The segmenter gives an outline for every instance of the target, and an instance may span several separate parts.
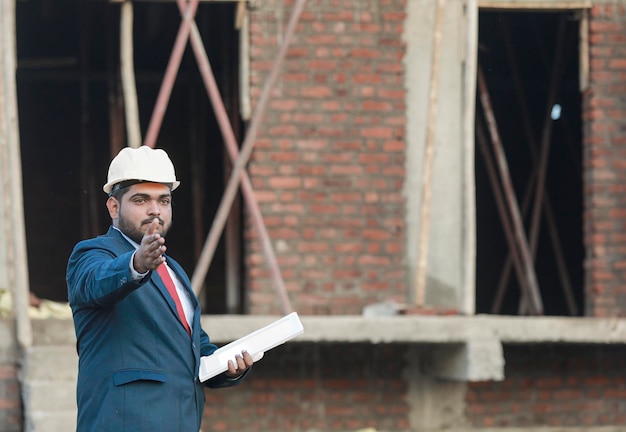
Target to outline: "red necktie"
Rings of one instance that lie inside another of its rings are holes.
[[[164,283],[169,293],[174,300],[179,317],[185,328],[188,334],[191,335],[191,331],[188,323],[185,316],[183,308],[174,283],[164,263],[158,267],[157,271],[159,275]]]

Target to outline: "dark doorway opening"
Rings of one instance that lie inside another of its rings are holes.
[[[526,236],[530,238],[534,199],[536,195],[535,183],[531,183],[543,148],[549,145],[544,192],[534,265],[545,315],[581,315],[584,311],[583,285],[582,178],[582,111],[579,85],[579,12],[556,12],[481,11],[479,15],[479,64],[484,74],[516,198],[521,212]],[[515,270],[511,265],[508,278],[503,278],[503,271],[510,256],[509,247],[494,194],[493,185],[488,176],[485,157],[479,148],[481,130],[493,158],[492,143],[484,122],[483,107],[477,100],[476,174],[477,234],[476,313],[523,314],[528,312],[520,306],[521,290]],[[557,47],[558,33],[562,25],[564,42]],[[542,138],[545,126],[552,128],[547,141]],[[558,49],[562,59],[560,66],[554,64]],[[551,78],[554,67],[559,67],[556,82]],[[555,99],[550,103],[549,93],[554,88]],[[529,183],[533,192],[527,198]]]
[[[116,146],[126,146],[121,84],[119,74],[119,35],[120,5],[108,2],[63,1],[17,1],[17,81],[26,229],[31,292],[44,298],[66,302],[65,268],[73,246],[80,240],[107,232],[110,221],[105,205],[106,197],[101,188],[105,182],[108,166]],[[169,153],[182,184],[174,195],[174,223],[167,240],[168,251],[191,275],[222,196],[227,166],[222,138],[192,51],[188,45],[179,71],[156,145]],[[176,2],[136,2],[134,6],[134,56],[141,131],[145,134],[181,20]],[[231,3],[201,3],[196,19],[218,85],[237,138],[241,136],[242,122],[239,116],[238,91],[239,34],[235,27],[235,6]],[[230,273],[241,274],[241,253],[229,258],[222,238],[209,270],[201,298],[204,313],[226,313],[227,265]],[[234,210],[232,219],[237,226],[236,250],[241,251],[241,231],[239,210]],[[241,300],[236,309],[228,312],[243,312]],[[242,284],[239,280],[237,290],[240,299]]]

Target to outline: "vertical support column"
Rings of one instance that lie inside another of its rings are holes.
[[[420,228],[418,260],[415,291],[415,303],[420,308],[425,306],[425,299],[427,267],[429,239],[431,194],[432,186],[432,172],[435,136],[439,96],[439,77],[441,50],[441,44],[443,33],[443,28],[446,6],[446,0],[438,0],[433,45],[429,94],[429,105],[427,123],[422,186]]]
[[[133,6],[131,1],[125,1],[122,5],[121,9],[120,26],[120,56],[121,74],[124,98],[124,109],[126,121],[127,141],[128,146],[134,148],[141,146],[141,137],[137,97],[134,68],[133,29]]]
[[[478,0],[466,0],[465,11],[466,35],[464,79],[463,141],[464,152],[463,177],[464,181],[463,208],[465,223],[463,246],[463,268],[461,312],[467,315],[475,315],[476,241],[476,211],[474,165],[475,108],[476,94],[478,34]]]
[[[29,301],[29,285],[26,241],[24,220],[21,162],[18,122],[16,80],[16,45],[15,0],[0,0],[0,60],[1,64],[0,81],[0,170],[2,174],[2,192],[6,223],[8,268],[9,272],[9,283],[13,290],[13,304],[18,343],[24,349],[32,345],[32,329],[28,313]]]

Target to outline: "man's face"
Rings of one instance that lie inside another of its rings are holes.
[[[155,218],[159,219],[160,224],[157,230],[164,237],[172,224],[171,190],[167,185],[156,183],[139,183],[129,187],[119,201],[111,196],[107,201],[107,206],[114,225],[135,242],[140,243],[148,226]]]

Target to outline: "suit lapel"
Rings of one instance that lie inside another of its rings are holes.
[[[166,256],[168,265],[174,272],[178,278],[181,282],[184,288],[187,293],[187,295],[191,302],[194,310],[199,306],[197,299],[191,288],[191,286],[181,266],[175,261]]]
[[[162,296],[168,305],[170,310],[178,320],[178,315],[175,303],[168,291],[167,288],[159,275],[156,271],[152,271],[151,280],[153,284],[157,287]]]

